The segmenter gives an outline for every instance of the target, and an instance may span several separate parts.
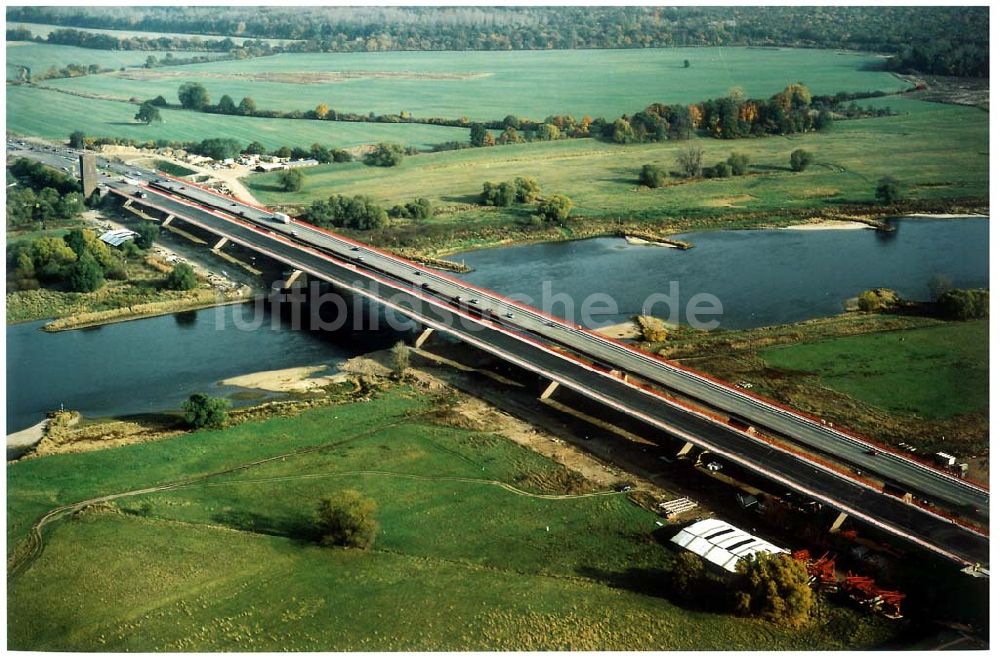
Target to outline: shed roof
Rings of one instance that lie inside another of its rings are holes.
[[[106,232],[99,237],[100,240],[114,247],[117,247],[136,236],[137,232],[124,228],[122,229],[110,230]]]
[[[787,553],[787,551],[735,527],[728,523],[717,519],[705,519],[696,522],[677,533],[671,540],[682,547],[693,552],[704,559],[730,572],[737,572],[737,566],[740,559],[760,552],[771,554]]]

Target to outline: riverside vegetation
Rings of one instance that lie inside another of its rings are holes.
[[[666,234],[708,228],[743,228],[808,221],[816,217],[865,219],[910,211],[943,212],[981,208],[987,203],[988,157],[981,147],[988,134],[987,115],[978,109],[893,98],[884,100],[898,115],[835,122],[831,130],[785,137],[724,140],[697,138],[684,142],[623,145],[588,139],[561,140],[422,154],[391,168],[372,168],[356,162],[308,168],[301,190],[293,195],[282,192],[274,174],[252,175],[245,183],[261,201],[295,209],[335,192],[345,195],[363,194],[385,207],[424,196],[438,209],[432,219],[396,222],[362,237],[388,247],[410,247],[435,256],[502,243],[555,240],[622,233],[626,229]],[[533,226],[529,221],[534,209],[525,203],[505,207],[483,206],[479,198],[484,181],[512,181],[519,177],[530,177],[547,193],[566,194],[574,203],[571,221],[560,227]],[[703,151],[703,163],[728,161],[735,153],[750,160],[745,175],[720,178],[671,178],[660,188],[641,187],[639,174],[645,164],[668,172],[676,169],[677,155],[694,144]],[[887,206],[875,199],[880,180],[889,172],[900,184],[904,199]],[[813,163],[803,172],[794,172],[789,165],[790,153],[800,149],[813,154]],[[871,144],[879,144],[878,158],[871,157]],[[935,136],[915,141],[915,134]]]

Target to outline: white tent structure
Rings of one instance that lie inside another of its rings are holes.
[[[735,573],[740,559],[760,552],[771,554],[787,553],[787,551],[737,528],[726,522],[715,519],[705,519],[696,522],[677,533],[671,540],[678,545],[693,552],[705,560],[714,564],[729,572]]]
[[[128,240],[132,239],[138,233],[131,230],[122,228],[124,229],[111,230],[107,231],[99,237],[100,240],[114,247],[118,247]]]

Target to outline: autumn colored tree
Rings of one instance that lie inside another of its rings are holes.
[[[572,200],[567,196],[560,194],[556,194],[546,198],[542,199],[538,202],[536,210],[538,218],[545,222],[554,223],[562,223],[569,219],[570,214],[573,204]]]

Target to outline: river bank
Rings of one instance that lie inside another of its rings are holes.
[[[169,232],[161,232],[151,247],[142,256],[126,259],[124,263],[125,280],[109,280],[95,292],[81,293],[52,288],[8,290],[6,296],[6,320],[8,325],[48,319],[53,319],[44,329],[48,331],[76,329],[167,314],[196,310],[220,304],[230,304],[250,299],[254,282],[250,276],[240,273],[228,274],[225,268],[235,270],[228,262],[198,246],[176,237]],[[85,226],[97,235],[109,230],[136,229],[136,217],[124,210],[86,210],[79,216]],[[176,265],[182,263],[190,265],[199,279],[199,286],[189,291],[176,291],[164,287],[164,278]],[[23,240],[19,234],[8,232],[8,243]],[[59,237],[60,228],[51,228],[50,232]]]
[[[674,235],[675,239],[696,245],[691,251],[632,245],[617,236],[468,251],[455,255],[475,270],[461,279],[506,296],[520,296],[541,309],[592,327],[628,321],[636,315],[673,316],[676,322],[690,322],[688,303],[710,294],[720,304],[712,318],[729,329],[781,324],[842,313],[846,300],[875,285],[892,288],[908,299],[928,299],[928,283],[934,278],[960,288],[978,288],[988,285],[988,257],[982,247],[988,239],[989,221],[981,217],[966,220],[922,219],[893,221],[894,232],[854,230],[796,230],[768,227],[747,230],[701,231]],[[785,226],[798,227],[867,227],[859,223],[835,224],[813,220]],[[603,302],[599,309],[587,304],[596,293]],[[802,268],[804,255],[808,255],[809,269]]]
[[[970,478],[988,481],[988,321],[948,321],[903,310],[898,313],[849,313],[795,323],[748,329],[702,332],[685,327],[672,329],[664,342],[642,344],[643,349],[809,413],[893,448],[902,443],[913,445],[928,459],[937,450],[952,454],[970,465]]]
[[[57,332],[87,328],[148,318],[183,312],[196,311],[209,308],[243,303],[251,300],[253,292],[249,287],[244,287],[234,292],[198,291],[192,299],[186,299],[155,302],[95,312],[83,312],[56,319],[41,328],[47,332]]]
[[[8,461],[17,459],[37,445],[45,436],[49,421],[48,419],[44,419],[38,423],[14,433],[6,435],[6,453]]]
[[[401,239],[387,230],[380,236],[379,244],[385,242],[403,255],[439,259],[474,250],[571,241],[595,238],[634,236],[647,241],[688,249],[685,245],[677,244],[676,235],[694,232],[723,230],[774,229],[795,227],[884,228],[888,220],[901,217],[954,218],[983,217],[988,215],[988,200],[970,199],[966,200],[921,200],[901,203],[889,206],[847,205],[825,208],[811,208],[719,214],[703,217],[671,217],[648,221],[624,221],[620,218],[572,218],[563,226],[533,226],[517,225],[454,230],[434,245],[424,245],[410,235],[406,239],[419,243],[402,248],[397,247]]]

